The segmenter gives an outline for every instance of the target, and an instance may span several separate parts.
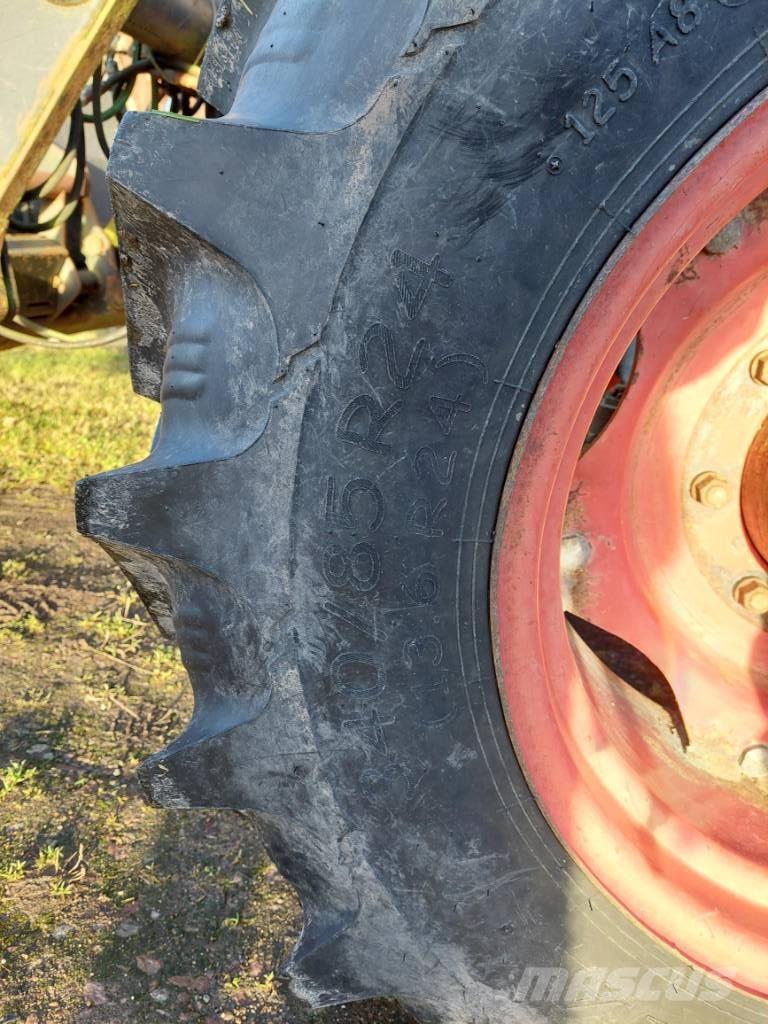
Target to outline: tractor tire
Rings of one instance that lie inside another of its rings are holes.
[[[584,1020],[705,1024],[766,1020],[765,998],[706,974],[693,998],[673,982],[692,969],[686,955],[626,912],[557,836],[517,759],[500,692],[490,574],[505,482],[525,453],[526,439],[547,401],[555,367],[613,264],[670,192],[681,187],[704,158],[768,100],[768,6],[760,0],[490,0],[391,4],[381,16],[352,4],[318,34],[328,68],[347,68],[342,102],[320,90],[268,95],[271,79],[248,60],[289,0],[262,24],[244,3],[221,4],[203,78],[223,117],[206,121],[152,113],[125,116],[108,166],[121,250],[134,388],[162,406],[154,447],[144,462],[80,481],[77,494],[78,529],[99,542],[125,571],[165,635],[176,638],[195,693],[195,713],[183,734],[141,766],[140,779],[150,802],[166,808],[223,807],[257,811],[269,853],[298,891],[305,917],[302,937],[284,969],[295,993],[314,1007],[392,995],[420,1019],[464,1024]],[[610,981],[579,1001],[570,982],[577,973]],[[523,534],[532,509],[507,506],[504,521]],[[637,993],[638,972],[659,982]]]

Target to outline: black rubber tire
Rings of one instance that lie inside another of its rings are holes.
[[[686,1002],[667,981],[684,963],[624,916],[571,860],[545,823],[514,758],[496,687],[489,624],[489,566],[500,492],[531,397],[581,298],[633,224],[696,153],[768,85],[768,4],[753,0],[498,0],[469,7],[435,1],[421,38],[373,97],[373,106],[343,129],[307,133],[153,116],[126,116],[109,166],[122,247],[135,387],[159,399],[167,336],[178,343],[166,365],[159,439],[147,462],[80,482],[77,521],[121,563],[165,631],[177,630],[197,706],[188,730],[140,772],[150,799],[169,808],[208,805],[255,809],[261,815],[269,851],[301,894],[306,926],[287,968],[296,992],[315,1006],[391,994],[424,1019],[501,1024],[517,1021],[683,1022],[764,1021],[767,1005],[737,992]],[[600,990],[591,1010],[519,985],[530,967],[659,970],[662,978],[649,1002],[627,1000],[627,989]],[[587,145],[563,121],[568,110],[590,116],[583,99],[618,58],[637,73],[637,88]],[[230,56],[254,36],[238,3],[218,31],[236,33]]]

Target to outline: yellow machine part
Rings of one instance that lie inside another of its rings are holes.
[[[75,104],[81,91],[116,32],[121,28],[137,0],[22,0],[0,0],[0,24],[2,28],[2,62],[4,86],[0,100],[0,241],[4,236],[10,215],[21,198],[29,179]],[[0,319],[3,311],[4,297],[0,296]]]

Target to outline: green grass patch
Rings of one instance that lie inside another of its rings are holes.
[[[58,353],[28,349],[16,349],[1,353],[2,371],[0,378],[0,435],[4,455],[0,463],[0,479],[5,487],[22,484],[45,485],[69,494],[77,478],[140,460],[149,450],[158,412],[157,404],[133,394],[129,378],[127,354],[123,349],[106,348]]]
[[[37,767],[28,765],[24,760],[12,762],[6,767],[0,771],[0,798],[4,797],[22,787],[26,787],[35,780],[38,774]]]
[[[7,862],[0,867],[0,882],[13,882],[22,880],[26,872],[26,867],[23,860],[12,860]]]

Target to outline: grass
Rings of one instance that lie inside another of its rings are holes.
[[[4,798],[32,782],[36,778],[38,771],[37,767],[27,765],[25,761],[13,761],[0,772],[0,798]]]
[[[17,348],[0,354],[3,369],[0,378],[0,440],[4,454],[0,464],[0,481],[5,485],[43,485],[69,495],[77,478],[140,460],[149,450],[158,412],[157,404],[133,394],[130,383],[127,356],[124,350],[111,348],[63,353]]]
[[[54,844],[47,844],[39,850],[36,858],[35,867],[37,871],[42,872],[51,869],[54,874],[58,874],[61,869],[63,851],[61,847]]]
[[[31,637],[38,633],[42,632],[43,626],[39,618],[33,614],[27,614],[16,618],[9,623],[0,625],[0,642]]]
[[[80,627],[94,646],[115,656],[128,653],[135,653],[139,648],[148,624],[145,620],[128,617],[122,609],[110,612],[102,610],[80,621]]]
[[[64,879],[56,878],[51,881],[51,893],[55,896],[61,897],[70,895],[72,892],[72,885]]]
[[[29,572],[29,568],[26,562],[22,559],[15,559],[11,558],[3,561],[0,565],[0,575],[7,580],[20,580],[25,578]]]
[[[13,860],[6,863],[0,870],[0,881],[5,882],[14,882],[22,880],[25,876],[26,871],[26,867],[23,860]]]

